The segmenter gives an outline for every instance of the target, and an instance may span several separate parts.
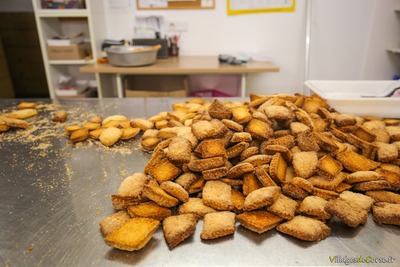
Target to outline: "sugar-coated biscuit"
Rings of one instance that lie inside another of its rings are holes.
[[[204,216],[209,213],[217,211],[216,210],[208,206],[207,206],[203,203],[203,199],[199,198],[189,198],[188,202],[181,204],[178,209],[179,214],[184,214],[188,213],[195,214],[199,219],[204,217]]]
[[[209,213],[204,216],[204,220],[203,227],[200,237],[203,239],[214,239],[225,236],[229,235],[234,234],[235,230],[235,213],[228,211],[217,212]]]
[[[251,192],[246,196],[243,210],[248,211],[258,209],[274,203],[278,198],[280,194],[281,189],[277,186],[271,186],[267,187],[263,187],[259,189],[255,190]]]
[[[323,220],[327,220],[332,216],[327,212],[325,211],[326,203],[327,205],[328,201],[320,197],[316,196],[306,196],[300,204],[298,211],[301,215],[302,214],[315,218]]]
[[[383,190],[377,190],[373,191],[367,191],[364,193],[368,196],[373,198],[376,203],[379,202],[385,202],[397,204],[400,204],[400,195],[397,193],[392,192]]]
[[[368,216],[368,212],[360,206],[339,197],[335,199],[329,200],[324,210],[337,217],[350,227],[356,227],[361,224],[366,224]]]
[[[400,204],[398,204],[381,202],[376,204],[372,207],[373,215],[373,220],[378,223],[385,224],[390,224],[400,226]]]
[[[292,163],[295,170],[297,176],[304,178],[307,178],[313,175],[316,170],[318,163],[318,156],[316,152],[312,151],[305,151],[307,152],[302,152],[294,154],[293,157],[293,161]]]
[[[108,128],[107,128],[103,131],[101,133],[99,137],[100,142],[104,145],[107,146],[111,146],[113,145],[119,140],[122,135],[122,130],[118,128],[114,127],[110,127]]]
[[[223,182],[219,181],[207,181],[204,186],[202,193],[203,203],[206,205],[211,207],[216,210],[233,210],[234,206],[231,195],[231,186]]]
[[[266,207],[267,210],[282,218],[286,220],[290,220],[294,218],[295,214],[298,204],[297,202],[289,197],[288,197],[281,193],[274,203]]]
[[[331,230],[328,226],[319,220],[300,215],[298,215],[291,220],[287,222],[281,224],[276,227],[278,231],[283,233],[305,241],[318,241],[326,238],[330,234]]]
[[[119,228],[125,223],[129,220],[131,219],[126,210],[122,210],[102,219],[99,224],[100,228],[101,231],[104,236],[106,236],[115,230]]]
[[[176,215],[168,217],[169,218],[164,219],[163,224],[163,231],[165,239],[170,249],[175,247],[186,239],[190,236],[195,232],[197,222],[196,217],[194,214],[187,213],[187,214]]]

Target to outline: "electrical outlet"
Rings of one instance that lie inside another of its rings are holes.
[[[188,30],[188,24],[186,20],[170,20],[167,25],[168,31],[173,32],[184,32]]]

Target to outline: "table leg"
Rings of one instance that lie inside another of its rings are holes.
[[[116,80],[117,90],[117,94],[118,98],[122,98],[124,97],[123,90],[122,75],[120,74],[116,74]]]
[[[242,74],[241,83],[241,97],[245,97],[246,95],[246,82],[247,74],[245,73]]]

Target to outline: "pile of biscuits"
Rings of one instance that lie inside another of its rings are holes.
[[[275,228],[279,232],[306,241],[317,241],[325,238],[331,233],[330,222],[333,215],[350,227],[355,227],[366,224],[370,210],[375,223],[400,225],[400,155],[400,120],[371,117],[361,117],[337,112],[318,96],[276,94],[278,95],[251,95],[248,102],[222,102],[216,99],[209,103],[199,98],[173,104],[172,111],[159,113],[146,121],[149,127],[145,128],[141,140],[142,148],[152,151],[152,156],[144,169],[126,178],[112,197],[112,203],[117,212],[101,220],[100,227],[106,243],[116,248],[130,251],[142,249],[148,242],[161,224],[167,245],[172,249],[193,234],[198,220],[204,220],[200,239],[214,239],[235,233],[235,222],[248,229],[260,234]]]
[[[5,132],[13,128],[18,129],[24,129],[28,128],[29,123],[25,120],[27,119],[38,115],[38,113],[36,109],[37,104],[36,103],[28,102],[22,102],[17,105],[17,110],[13,111],[8,114],[4,115],[0,115],[0,133]]]

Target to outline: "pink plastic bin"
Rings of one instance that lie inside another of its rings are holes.
[[[223,74],[225,75],[189,75],[188,80],[189,96],[200,97],[236,97],[240,96],[241,90],[241,75]]]

